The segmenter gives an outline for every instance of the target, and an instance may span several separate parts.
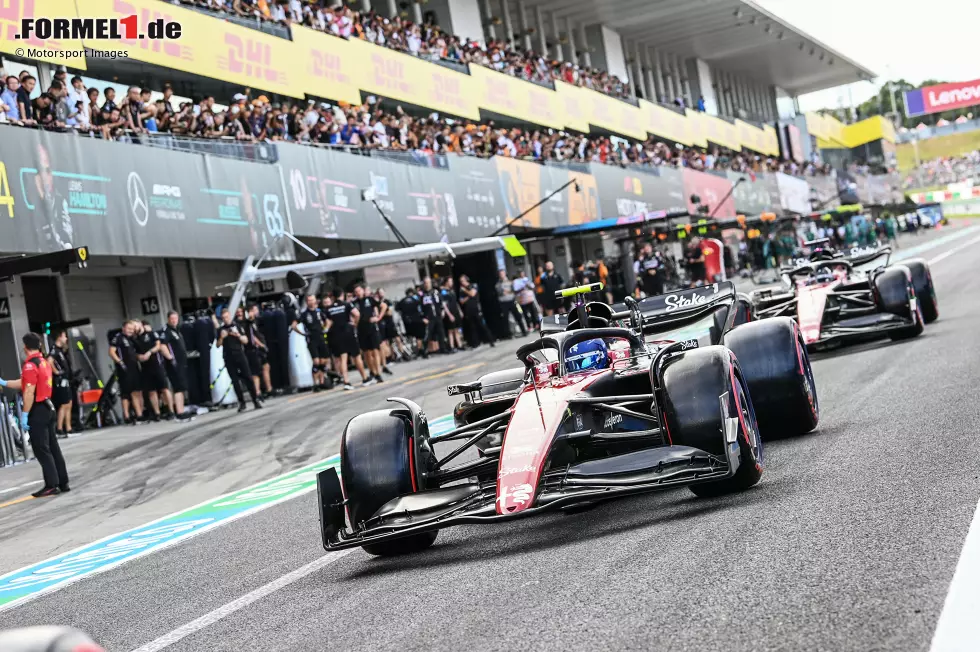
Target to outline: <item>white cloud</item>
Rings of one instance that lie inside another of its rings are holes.
[[[947,0],[933,5],[907,0],[754,0],[757,4],[849,58],[877,73],[880,81],[903,78],[916,85],[929,78],[963,82],[980,77],[980,63],[976,55],[977,27],[980,23],[980,3],[975,0]],[[851,106],[851,96],[856,105],[876,93],[879,84],[861,82],[800,96],[800,106],[803,111],[828,107]]]

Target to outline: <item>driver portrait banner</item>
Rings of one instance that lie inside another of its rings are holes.
[[[716,218],[732,217],[736,216],[735,202],[731,192],[732,182],[725,177],[685,168],[682,172],[685,196],[689,210],[693,216],[698,214],[698,206],[692,199],[693,195],[698,198],[702,207],[707,206],[707,215],[711,215]]]
[[[120,255],[244,260],[250,254],[261,255],[270,239],[289,227],[288,215],[281,210],[285,200],[277,166],[252,164],[223,158],[213,164],[208,156],[154,149],[149,157],[146,148],[133,144],[110,142],[44,131],[5,128],[0,156],[0,245],[4,252],[48,252],[85,245],[93,255]],[[271,252],[276,259],[293,260],[293,244],[287,240]]]

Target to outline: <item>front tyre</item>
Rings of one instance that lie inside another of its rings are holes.
[[[888,333],[890,339],[894,341],[906,340],[919,336],[924,330],[924,321],[921,304],[917,299],[911,276],[911,272],[905,265],[897,265],[886,269],[873,278],[874,294],[878,308],[883,312],[895,315],[911,322],[909,326],[893,330]]]
[[[723,343],[734,352],[757,414],[761,433],[766,438],[801,435],[812,431],[819,423],[819,405],[813,373],[805,344],[795,320],[787,317],[779,317],[747,323],[727,333]]]
[[[342,438],[340,454],[341,479],[349,518],[353,529],[358,530],[384,505],[397,497],[417,492],[422,486],[416,461],[420,459],[419,446],[413,431],[411,416],[405,409],[387,409],[360,414],[349,421]],[[428,547],[435,541],[437,532],[428,532],[363,546],[369,554],[384,556],[417,552]]]
[[[939,316],[938,305],[938,298],[933,283],[929,266],[925,260],[919,258],[903,261],[902,265],[908,268],[910,272],[915,295],[921,307],[923,322],[929,324],[937,320]]]
[[[726,418],[722,411],[721,397],[727,400],[727,419],[737,419],[739,454],[739,465],[732,477],[690,486],[691,492],[700,497],[712,497],[744,491],[760,481],[763,470],[763,457],[762,444],[751,398],[746,388],[736,361],[730,350],[720,345],[684,352],[681,359],[672,361],[665,368],[663,374],[664,405],[661,417],[666,426],[672,444],[697,448],[716,455],[727,455]]]

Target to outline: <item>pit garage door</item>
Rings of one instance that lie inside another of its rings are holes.
[[[116,277],[100,277],[80,275],[68,275],[63,278],[67,309],[67,320],[91,319],[95,336],[93,362],[97,367],[103,382],[111,375],[111,362],[108,357],[108,343],[105,335],[111,330],[119,328],[126,317],[120,290],[120,279]]]

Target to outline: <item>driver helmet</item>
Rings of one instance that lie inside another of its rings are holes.
[[[577,343],[568,350],[565,363],[566,373],[570,373],[596,369],[603,369],[608,368],[610,363],[609,358],[608,348],[604,340],[600,338],[596,338]]]

